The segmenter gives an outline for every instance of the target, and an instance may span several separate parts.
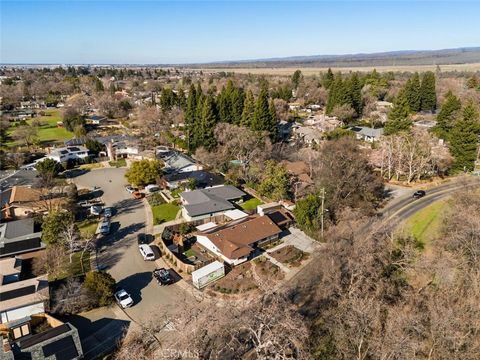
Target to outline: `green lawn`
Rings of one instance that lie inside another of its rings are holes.
[[[115,168],[124,167],[126,166],[126,159],[125,159],[122,158],[115,161],[109,161],[109,165],[112,167],[117,167]]]
[[[81,275],[89,271],[90,271],[90,252],[85,251],[83,254],[83,265],[84,273],[82,270],[81,259],[82,251],[81,251],[74,253],[72,256],[72,262],[69,267],[69,275],[72,276]]]
[[[77,225],[81,234],[83,238],[88,239],[92,237],[95,233],[98,225],[98,221],[94,219],[89,219],[82,221],[77,224]]]
[[[172,203],[166,203],[161,205],[151,206],[152,210],[154,219],[154,224],[156,225],[161,223],[170,221],[175,219],[177,214],[180,209],[181,208],[177,205]]]
[[[415,214],[406,221],[404,227],[408,232],[420,242],[424,244],[427,244],[438,236],[441,230],[442,222],[442,216],[448,208],[448,202],[445,200],[441,200],[433,203]]]
[[[62,121],[60,110],[56,109],[51,110],[45,110],[46,116],[36,117],[36,118],[27,120],[27,124],[31,125],[33,120],[38,121],[42,124],[38,129],[38,139],[42,144],[53,143],[60,143],[65,140],[73,138],[73,133],[68,131],[64,128],[57,127],[57,122]],[[17,141],[11,141],[6,143],[6,146],[11,146],[18,145]],[[15,127],[11,126],[7,132],[9,136],[15,131]]]
[[[188,258],[194,256],[196,256],[195,252],[191,249],[188,249],[188,250],[184,252],[184,255]]]
[[[263,204],[263,202],[257,198],[254,197],[250,199],[241,204],[240,205],[242,209],[247,210],[254,210],[258,207],[256,206]]]

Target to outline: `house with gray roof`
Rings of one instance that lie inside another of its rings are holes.
[[[33,217],[20,220],[7,222],[0,224],[0,258],[43,249],[45,245],[41,240],[41,231],[36,231]]]
[[[355,126],[350,129],[351,131],[355,133],[357,139],[372,143],[379,140],[382,135],[383,137],[384,129],[382,128],[378,128],[376,129],[368,127]]]
[[[164,171],[173,173],[174,172],[189,172],[201,170],[204,168],[195,162],[192,158],[182,153],[175,151],[170,152],[159,155],[164,162],[165,163],[165,167]]]
[[[220,215],[229,210],[235,209],[234,202],[241,200],[246,194],[242,191],[231,185],[223,185],[209,188],[182,192],[180,196],[182,203],[182,216],[188,221],[199,220]]]

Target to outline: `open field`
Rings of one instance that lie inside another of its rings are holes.
[[[288,76],[293,74],[297,69],[301,70],[304,75],[317,75],[321,72],[327,71],[329,67],[282,67],[260,68],[233,68],[227,67],[223,68],[217,67],[219,68],[204,68],[205,71],[214,71],[218,72],[222,71],[229,72],[233,72],[241,74],[258,74]],[[377,66],[355,67],[332,67],[332,71],[351,72],[349,71],[369,72],[375,69],[379,72],[413,72],[436,71],[436,64],[431,65],[421,65]],[[445,72],[450,71],[480,71],[480,61],[479,63],[461,64],[456,64],[440,65],[440,69]]]
[[[35,117],[35,120],[40,122],[41,126],[38,127],[37,137],[39,142],[43,144],[56,143],[61,143],[65,140],[73,138],[73,133],[65,129],[66,128],[57,127],[57,122],[62,121],[60,110],[56,109],[51,110],[45,110],[46,116]],[[18,142],[13,140],[5,144],[10,147],[10,146],[19,145]],[[15,129],[12,125],[7,132],[10,137]],[[33,119],[30,119],[25,122],[31,126]]]
[[[449,205],[448,200],[440,200],[426,207],[409,218],[404,225],[404,229],[421,243],[427,246],[433,240],[440,234],[443,214],[448,210]]]

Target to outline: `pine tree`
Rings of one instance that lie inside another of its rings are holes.
[[[202,129],[202,122],[204,103],[206,96],[202,93],[198,94],[198,91],[197,94],[197,103],[195,115],[195,121],[193,125],[193,131],[192,129],[193,134],[192,138],[193,142],[193,149],[195,149],[202,145],[203,130]]]
[[[437,122],[435,129],[436,133],[440,137],[448,140],[449,135],[451,132],[454,125],[455,120],[458,116],[458,113],[461,108],[461,103],[459,99],[449,90],[446,95],[444,103],[442,105],[441,109],[436,118]]]
[[[292,86],[293,84],[294,89],[297,89],[300,83],[303,79],[303,76],[301,71],[300,70],[296,70],[292,76],[291,80]]]
[[[426,111],[434,111],[436,108],[436,99],[435,80],[435,76],[433,72],[427,71],[423,76],[421,83],[420,90],[421,106],[421,110]]]
[[[186,101],[185,94],[183,87],[180,86],[177,90],[176,101],[177,99],[177,106],[183,110],[185,111],[187,103]]]
[[[340,104],[340,97],[343,90],[343,81],[340,73],[336,75],[335,76],[334,80],[332,83],[329,88],[328,99],[327,98],[326,111],[327,115],[330,115],[333,110],[335,106]]]
[[[241,126],[251,128],[253,123],[255,107],[255,103],[254,96],[251,90],[248,90],[245,97],[243,107],[241,122]]]
[[[420,98],[421,87],[419,74],[417,72],[410,78],[409,78],[405,86],[405,90],[410,109],[413,112],[417,112],[421,110],[421,96]]]
[[[195,86],[191,83],[188,95],[186,111],[185,112],[185,121],[187,141],[187,147],[190,152],[194,150],[194,143],[193,139],[194,135],[194,126],[196,118],[197,97],[196,94]]]
[[[269,132],[271,141],[275,141],[277,139],[278,135],[278,117],[276,111],[275,104],[274,106],[274,101],[271,99],[269,103],[269,112],[270,118],[267,131]]]
[[[228,79],[227,86],[222,88],[222,90],[217,99],[218,103],[219,119],[223,122],[232,123],[233,121],[232,110],[231,95],[234,90],[233,81]]]
[[[202,116],[201,123],[201,136],[200,140],[201,144],[206,150],[211,151],[216,147],[216,140],[214,132],[217,121],[217,115],[216,111],[215,102],[213,96],[207,96],[203,102]]]
[[[328,68],[327,72],[323,77],[322,85],[327,89],[329,89],[332,84],[334,80],[334,75],[331,69],[332,68]]]
[[[251,125],[251,129],[255,131],[269,131],[270,120],[271,118],[269,110],[268,93],[267,89],[264,87],[260,92],[256,102],[254,114],[253,118],[253,122]]]
[[[240,125],[242,118],[243,107],[244,101],[244,94],[241,88],[235,88],[230,95],[231,99],[232,120],[234,124],[239,125]]]
[[[412,126],[412,122],[410,118],[410,111],[408,101],[403,88],[398,95],[393,105],[393,107],[388,114],[388,119],[385,125],[384,131],[386,135],[394,134],[399,132],[408,130]]]
[[[465,107],[463,111],[462,118],[456,122],[451,133],[450,140],[450,151],[454,158],[454,162],[451,168],[455,171],[470,171],[474,169],[474,164],[477,157],[477,148],[478,136],[480,132],[479,115],[473,101],[470,101]]]
[[[361,117],[363,105],[361,89],[362,91],[362,85],[360,81],[357,73],[354,73],[351,78],[350,81],[350,104],[355,111],[357,115],[357,117]]]

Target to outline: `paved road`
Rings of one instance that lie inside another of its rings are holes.
[[[135,303],[133,307],[125,310],[127,317],[137,323],[145,323],[159,315],[167,314],[172,315],[177,311],[179,302],[184,301],[191,301],[190,295],[185,292],[178,284],[171,285],[167,287],[160,287],[152,278],[152,272],[162,261],[150,262],[144,261],[138,250],[137,235],[145,231],[145,210],[142,202],[133,198],[125,189],[126,182],[124,177],[125,169],[121,168],[105,168],[91,171],[72,180],[80,187],[89,187],[98,186],[103,192],[102,198],[106,206],[113,206],[115,210],[112,219],[112,229],[111,234],[100,240],[99,245],[100,249],[98,253],[98,264],[105,266],[107,271],[115,278],[119,285],[127,290],[132,296]],[[105,318],[112,318],[111,310],[105,309]],[[99,315],[97,311],[94,316],[98,319]],[[97,336],[101,332],[95,329]],[[119,320],[120,316],[112,317]]]

